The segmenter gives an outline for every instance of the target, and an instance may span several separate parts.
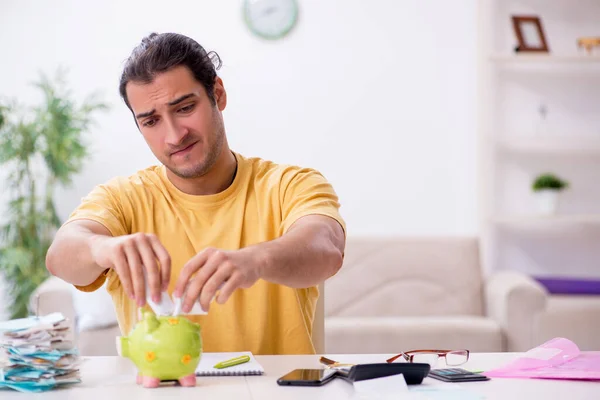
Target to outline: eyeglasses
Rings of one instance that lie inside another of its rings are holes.
[[[440,357],[444,358],[445,362],[447,366],[456,366],[461,365],[467,362],[469,358],[469,350],[414,350],[410,351],[404,352],[386,360],[389,364],[402,357],[406,361],[412,363],[426,363],[434,366]]]

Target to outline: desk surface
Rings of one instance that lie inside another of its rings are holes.
[[[296,368],[321,368],[317,356],[256,356],[265,370],[265,374],[261,376],[223,377],[198,377],[197,386],[190,388],[174,386],[164,386],[154,389],[147,389],[135,384],[135,367],[130,360],[119,357],[86,357],[82,369],[82,383],[66,388],[43,393],[35,397],[45,399],[100,399],[104,400],[177,398],[182,395],[192,398],[212,398],[241,400],[248,399],[307,399],[313,400],[352,399],[365,398],[357,396],[351,383],[337,379],[322,387],[281,387],[276,384],[277,378]],[[466,400],[477,399],[531,399],[535,398],[552,399],[599,399],[600,382],[543,380],[533,379],[505,379],[495,378],[489,381],[464,383],[445,383],[427,377],[421,385],[411,386],[409,399],[461,398]],[[476,353],[471,355],[470,361],[462,367],[475,370],[485,370],[502,365],[516,357],[516,353]],[[381,362],[391,355],[361,355],[331,355],[327,357],[343,362]],[[5,399],[23,399],[29,395],[10,390],[0,390],[0,398]],[[437,367],[444,367],[442,360]]]

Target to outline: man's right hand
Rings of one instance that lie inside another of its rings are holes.
[[[148,281],[148,285],[153,301],[159,303],[161,296],[161,291],[167,290],[170,278],[171,260],[167,251],[154,234],[135,233],[128,235],[114,237],[97,235],[92,238],[91,251],[94,262],[103,269],[115,269],[125,292],[131,299],[135,299],[139,307],[143,306],[146,300],[144,270]]]

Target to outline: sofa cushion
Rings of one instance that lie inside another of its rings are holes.
[[[538,318],[536,333],[533,339],[536,344],[540,344],[556,337],[562,337],[567,338],[574,342],[583,351],[600,351],[598,336],[600,331],[600,296],[568,295],[549,295],[545,312],[541,313]]]
[[[482,316],[483,312],[483,286],[479,261],[478,242],[476,238],[447,237],[430,238],[354,238],[348,237],[343,266],[338,273],[325,282],[326,299],[325,304],[325,317],[370,317],[468,315]]]
[[[327,353],[392,353],[396,354],[402,351],[421,349],[467,349],[474,352],[498,352],[503,351],[503,337],[500,326],[492,320],[483,317],[469,316],[449,316],[447,317],[402,317],[398,318],[388,317],[363,318],[357,317],[330,317],[325,320],[325,337]]]
[[[117,326],[118,322],[112,299],[104,287],[101,287],[95,291],[91,292],[84,292],[77,289],[72,285],[68,285],[73,297],[73,302],[76,313],[77,323],[77,330],[84,331],[112,327]]]

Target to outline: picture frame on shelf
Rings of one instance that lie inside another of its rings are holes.
[[[518,44],[514,51],[521,52],[542,52],[547,53],[549,52],[549,48],[540,17],[536,16],[532,16],[512,15],[512,21],[513,27],[518,43]]]

